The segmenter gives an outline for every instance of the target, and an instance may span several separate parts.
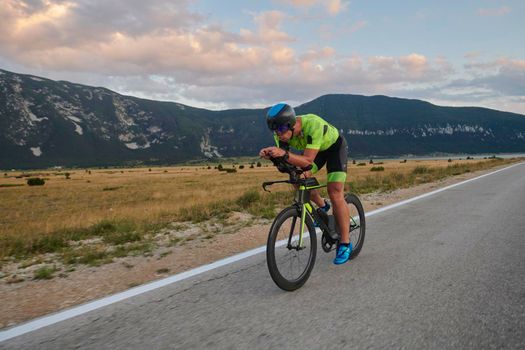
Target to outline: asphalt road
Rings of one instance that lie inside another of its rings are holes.
[[[319,249],[317,262],[310,279],[303,288],[293,293],[280,291],[268,275],[264,253],[236,263],[154,291],[0,343],[0,348],[11,349],[29,348],[38,349],[198,349],[209,348],[232,349],[334,349],[343,348],[476,349],[498,348],[525,349],[525,163],[498,173],[376,215],[368,219],[365,245],[359,257],[346,265],[334,266],[331,262],[333,253],[325,254]]]

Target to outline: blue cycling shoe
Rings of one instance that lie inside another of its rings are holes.
[[[351,241],[348,245],[344,244],[339,244],[337,248],[336,255],[336,256],[333,262],[334,264],[338,265],[346,263],[349,259],[353,248]]]

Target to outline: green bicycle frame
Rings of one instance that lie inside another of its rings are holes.
[[[308,214],[313,221],[319,218],[313,218],[318,215],[314,212],[310,199],[309,192],[312,190],[328,186],[326,183],[322,184],[311,186],[300,185],[299,188],[296,199],[296,204],[300,207],[301,211],[301,220],[299,236],[299,242],[298,246],[302,248],[303,238],[303,234],[305,229],[306,223],[306,215]],[[360,227],[356,220],[357,216],[356,217],[350,216],[350,232],[354,229]],[[326,226],[322,221],[320,223],[321,229],[324,233],[325,229],[323,226]]]
[[[296,203],[301,206],[301,220],[298,247],[302,247],[303,239],[303,235],[305,227],[306,216],[307,212],[311,219],[314,220],[313,215],[313,208],[310,202],[310,191],[319,188],[326,187],[326,184],[318,184],[320,185],[310,186],[300,185],[299,190],[297,194]]]

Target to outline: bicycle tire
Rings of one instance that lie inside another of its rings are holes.
[[[365,238],[366,228],[366,222],[364,210],[361,202],[357,196],[351,193],[347,193],[345,196],[345,200],[349,208],[350,212],[350,216],[358,216],[358,222],[355,218],[354,223],[358,223],[358,227],[354,227],[350,226],[350,241],[352,242],[353,246],[352,252],[350,256],[350,259],[357,257],[361,250],[363,246]],[[351,223],[352,225],[352,218]]]
[[[301,287],[308,279],[315,263],[317,247],[317,241],[315,227],[307,214],[305,225],[309,234],[307,238],[303,233],[303,244],[306,248],[299,250],[287,246],[290,241],[292,246],[297,243],[298,236],[300,229],[301,213],[297,207],[292,206],[284,209],[277,215],[271,227],[268,238],[267,245],[267,264],[270,275],[273,280],[278,287],[286,291],[293,291]],[[297,278],[293,274],[293,261],[297,259]],[[285,265],[288,266],[287,258],[290,259],[290,266],[289,273],[285,273]],[[302,263],[298,255],[302,255],[304,259]],[[292,240],[287,240],[291,232],[292,234]],[[308,249],[307,254],[300,253]],[[288,223],[291,218],[292,222]],[[299,264],[304,265],[302,268]],[[293,223],[295,219],[295,226]]]

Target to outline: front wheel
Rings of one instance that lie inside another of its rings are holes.
[[[301,211],[296,207],[288,207],[278,214],[271,227],[267,243],[267,263],[270,275],[277,286],[286,291],[292,291],[298,289],[306,282],[309,277],[315,262],[317,243],[315,227],[307,214],[304,231],[300,239],[301,221]]]
[[[362,248],[364,243],[366,226],[365,215],[363,207],[358,197],[353,194],[349,193],[345,195],[345,200],[350,213],[350,226],[349,230],[350,238],[353,248],[350,258],[351,259],[355,258],[360,252]]]

